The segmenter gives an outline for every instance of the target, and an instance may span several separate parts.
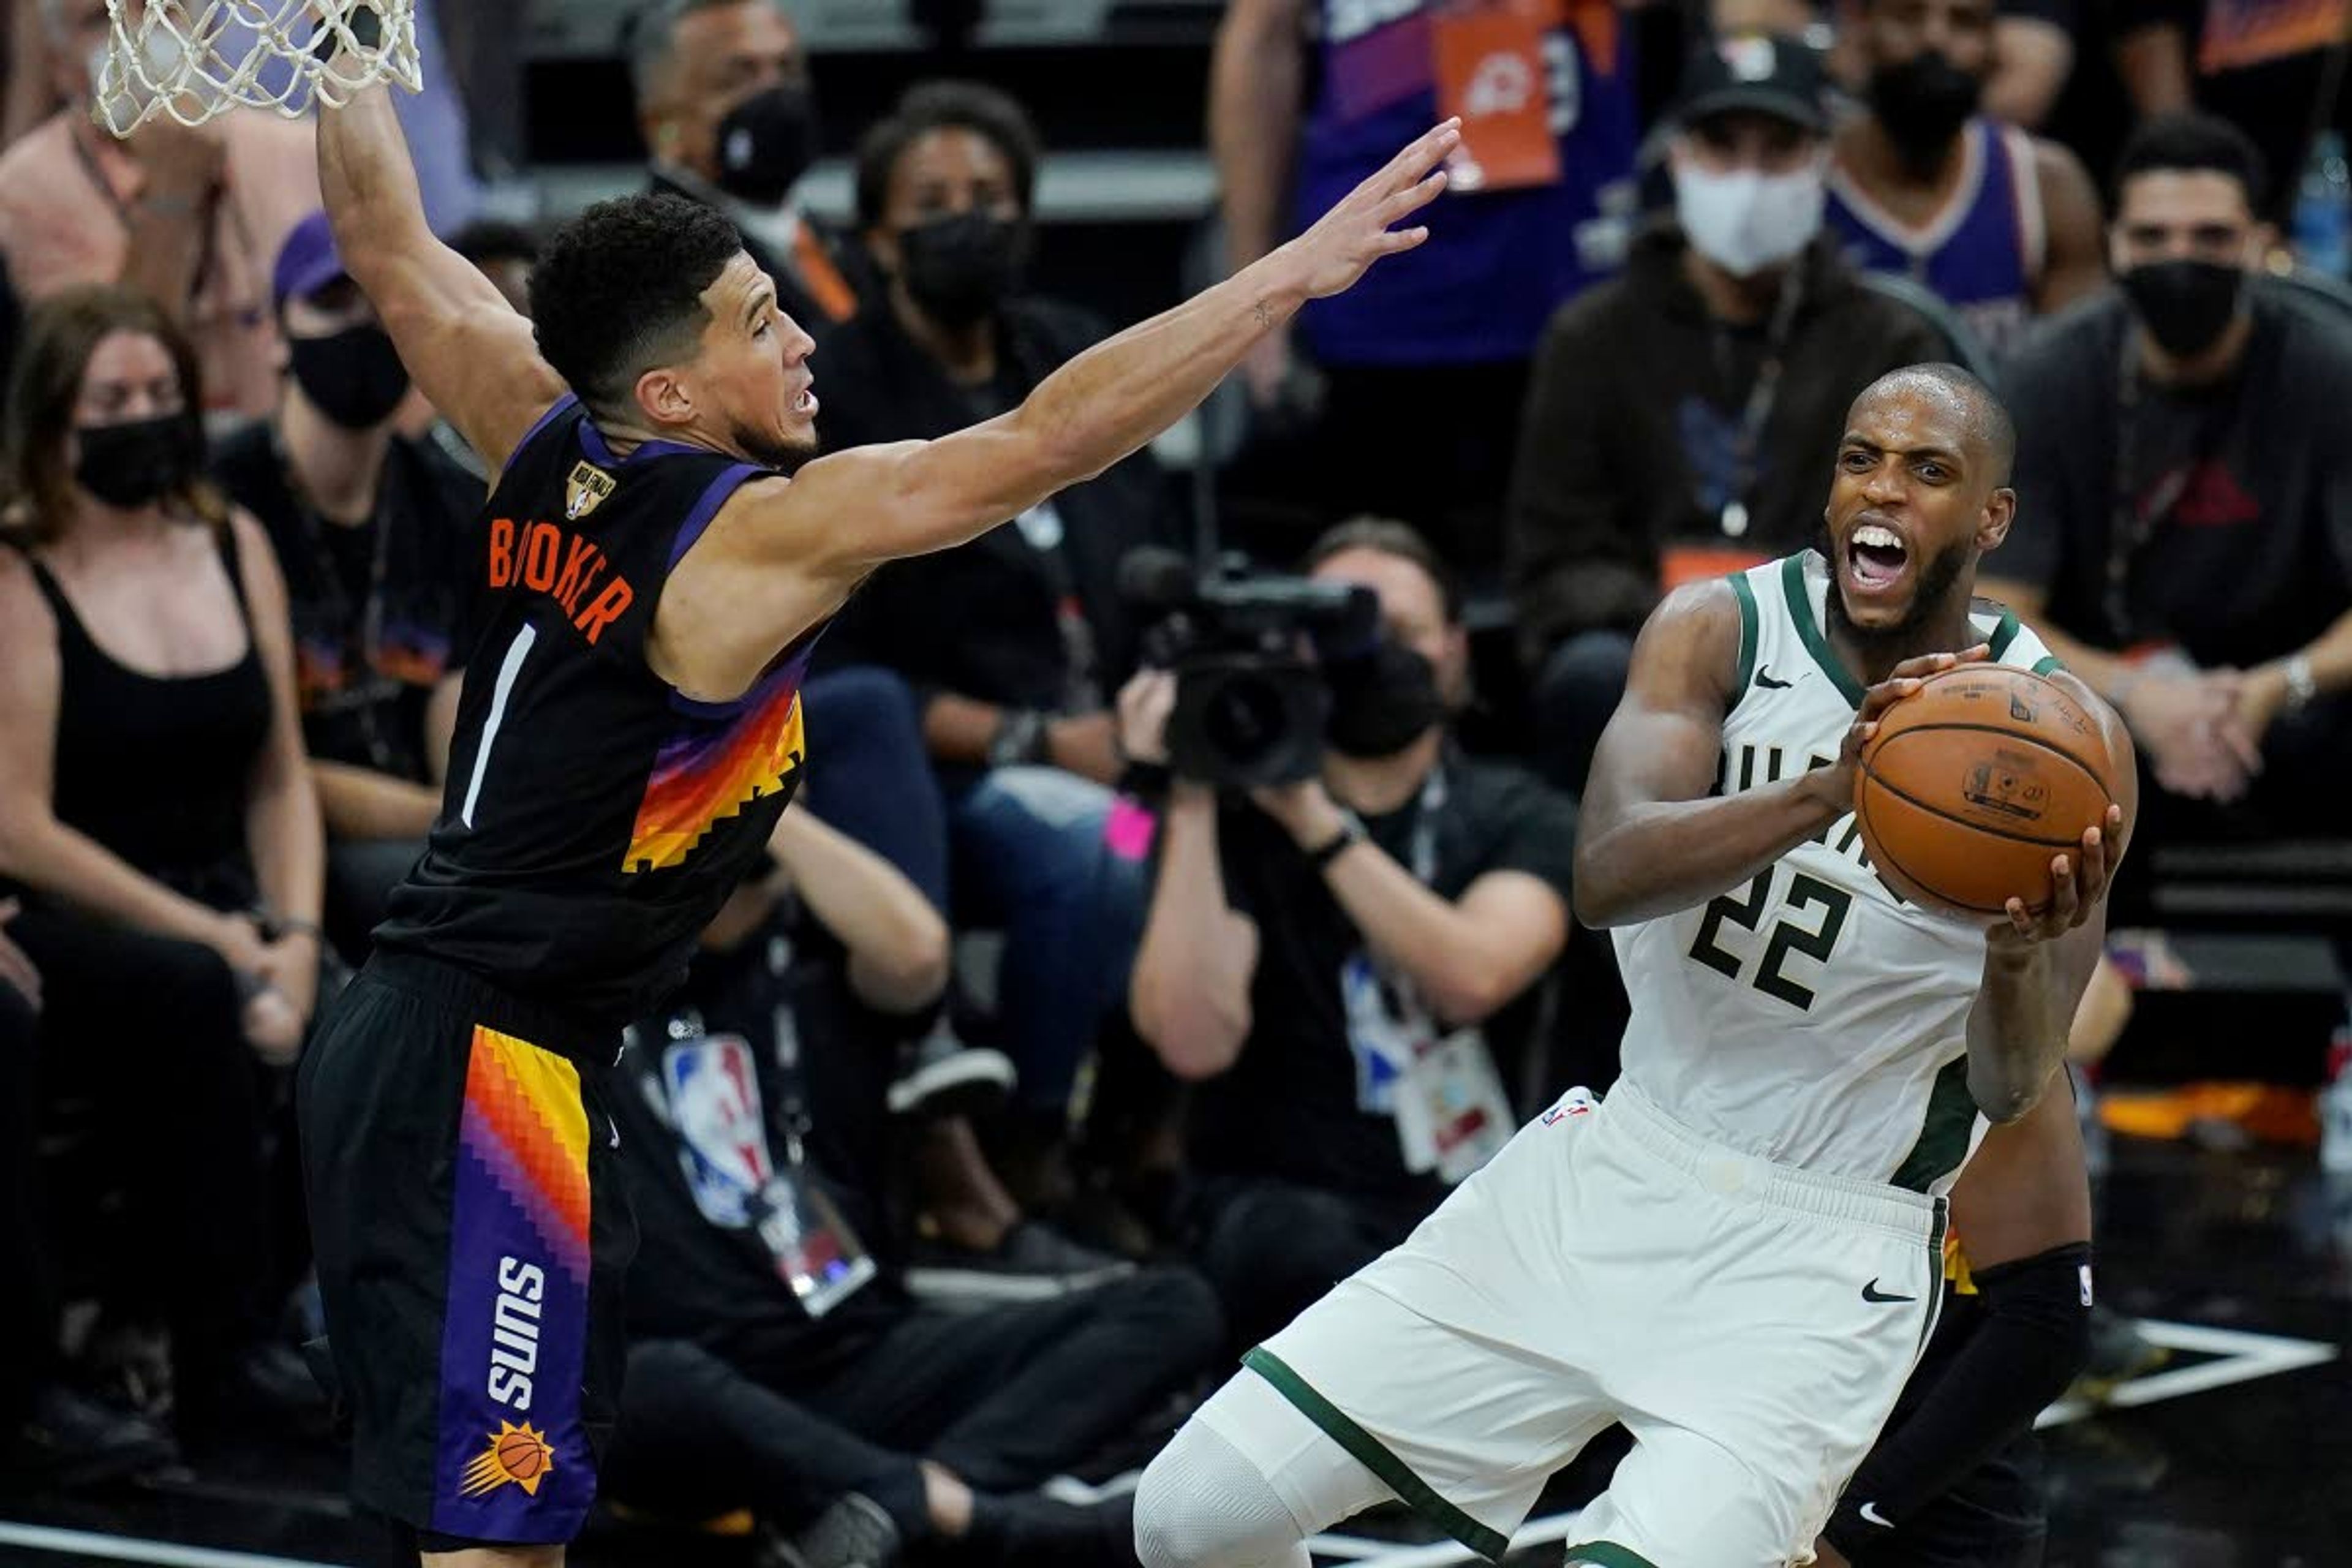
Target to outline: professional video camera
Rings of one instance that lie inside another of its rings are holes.
[[[1166,733],[1171,770],[1181,777],[1243,789],[1297,782],[1319,771],[1332,700],[1327,675],[1376,648],[1380,637],[1380,605],[1370,588],[1252,572],[1244,559],[1228,556],[1208,574],[1175,551],[1146,546],[1130,552],[1119,564],[1119,587],[1129,601],[1163,614],[1143,637],[1145,662],[1174,672],[1178,692]]]

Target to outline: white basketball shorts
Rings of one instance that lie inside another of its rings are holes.
[[[1354,1276],[1245,1359],[1249,1368],[1409,1504],[1466,1547],[1497,1559],[1550,1475],[1607,1426],[1622,1420],[1636,1440],[1609,1489],[1580,1518],[1567,1557],[1617,1568],[1779,1568],[1805,1562],[1843,1483],[1872,1446],[1931,1330],[1941,1287],[1944,1200],[1773,1163],[1697,1138],[1628,1084],[1600,1104],[1575,1089],[1528,1127],[1396,1249]],[[1281,1486],[1296,1458],[1254,1448],[1250,1399],[1219,1398],[1198,1415]],[[1323,1528],[1314,1499],[1285,1496],[1305,1529]]]

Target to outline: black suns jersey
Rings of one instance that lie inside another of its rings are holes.
[[[378,946],[443,961],[602,1037],[650,1012],[680,981],[698,936],[757,860],[797,784],[806,755],[799,693],[820,626],[804,633],[737,700],[718,704],[687,699],[651,670],[646,650],[666,579],[739,486],[772,471],[719,453],[656,440],[617,458],[576,398],[566,396],[522,439],[490,497],[467,553],[467,667],[441,812],[419,864],[392,896]]]

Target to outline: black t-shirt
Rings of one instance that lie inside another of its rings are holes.
[[[664,1027],[671,1018],[690,1018],[710,1034],[741,1036],[753,1066],[770,1168],[783,1171],[794,1100],[806,1116],[806,1167],[870,1251],[887,1244],[878,1194],[885,1082],[893,1058],[889,1027],[850,993],[841,948],[805,918],[792,921],[793,958],[781,982],[767,973],[765,942],[755,939],[735,956],[698,958],[684,989],[659,1016],[640,1026],[613,1100],[622,1142],[622,1167],[640,1225],[640,1252],[630,1276],[628,1315],[633,1334],[692,1340],[772,1376],[815,1375],[851,1358],[907,1307],[886,1257],[883,1273],[817,1319],[808,1317],[755,1229],[729,1209],[727,1190],[690,1177],[694,1118],[677,1113],[665,1085],[663,1057],[677,1048]],[[794,1068],[783,1067],[773,1013],[780,999],[789,1010],[798,1043]]]
[[[2093,646],[2113,650],[2152,642],[2176,642],[2201,667],[2252,666],[2303,647],[2352,605],[2352,327],[2332,310],[2258,280],[2252,290],[2253,331],[2238,373],[2225,384],[2194,393],[2156,387],[2140,378],[2127,420],[2121,379],[2131,314],[2121,296],[2109,295],[2061,317],[2023,346],[2008,380],[2020,440],[2014,482],[2020,502],[2009,541],[1980,569],[2042,588],[2053,623]],[[2129,551],[2123,615],[2109,607],[2108,581],[2118,536],[2118,470],[2135,515],[2147,518],[2142,543]]]
[[[298,494],[272,427],[263,423],[238,432],[215,447],[213,476],[268,531],[286,582],[307,750],[315,758],[370,768],[418,783],[428,782],[425,720],[435,686],[457,658],[452,648],[467,530],[484,498],[481,485],[435,447],[395,437],[385,453],[373,518],[352,527],[322,520]]]
[[[1193,1105],[1191,1132],[1194,1165],[1205,1175],[1269,1177],[1365,1195],[1442,1194],[1437,1180],[1405,1169],[1392,1117],[1359,1109],[1357,1062],[1341,992],[1341,970],[1363,947],[1362,936],[1285,831],[1245,800],[1221,807],[1218,839],[1227,901],[1257,923],[1260,952],[1251,991],[1253,1029],[1233,1069],[1201,1087]],[[1428,837],[1435,866],[1428,885],[1452,900],[1489,871],[1514,870],[1534,875],[1557,891],[1565,907],[1570,897],[1575,825],[1573,804],[1517,768],[1464,759],[1456,752],[1443,763],[1443,799]],[[1363,824],[1373,842],[1411,869],[1425,795]],[[1489,1020],[1490,1043],[1517,1020]]]

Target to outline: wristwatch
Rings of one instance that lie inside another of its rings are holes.
[[[1345,818],[1338,830],[1328,840],[1305,852],[1309,866],[1319,873],[1328,867],[1338,857],[1356,843],[1363,841],[1366,836],[1362,827],[1353,818]]]
[[[1045,754],[1047,717],[1034,710],[1011,710],[1004,711],[988,746],[986,761],[991,767],[1003,767],[1041,761]]]
[[[2305,654],[2298,653],[2286,660],[2282,669],[2286,689],[2285,710],[2291,712],[2302,710],[2317,696],[2317,688],[2310,659]]]

